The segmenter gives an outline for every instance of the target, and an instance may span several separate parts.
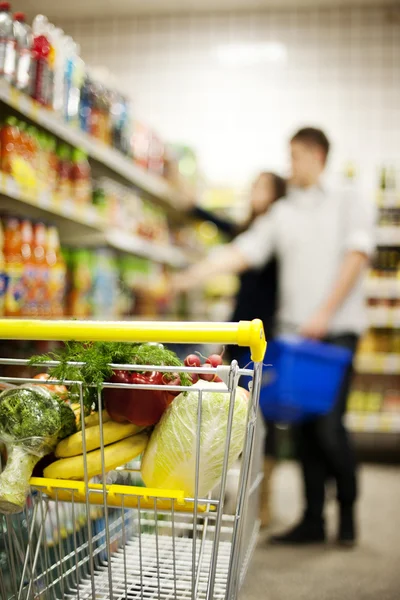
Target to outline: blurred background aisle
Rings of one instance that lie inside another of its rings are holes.
[[[355,355],[355,371],[347,405],[346,422],[357,445],[359,457],[371,461],[362,467],[361,542],[352,555],[331,548],[298,550],[267,549],[261,539],[243,597],[251,599],[263,593],[269,600],[373,600],[397,600],[400,596],[399,490],[400,428],[400,5],[391,0],[90,0],[16,0],[0,3],[0,317],[212,321],[230,320],[241,282],[238,277],[225,273],[198,290],[171,295],[173,277],[246,228],[257,213],[250,207],[260,172],[277,173],[274,201],[281,196],[290,172],[289,139],[305,125],[323,129],[331,143],[325,180],[376,207],[376,247],[363,284],[368,325]],[[276,472],[274,502],[277,528],[288,525],[298,513],[299,483],[294,465],[285,462]],[[55,349],[57,342],[0,342],[0,356],[22,358]],[[280,454],[286,459],[294,457],[286,428],[282,427]],[[174,348],[183,358],[198,347]],[[221,349],[214,346],[201,350],[205,356]],[[15,375],[14,367],[4,366],[4,375]]]
[[[265,539],[261,538],[242,591],[242,598],[253,600],[260,598],[260,593],[269,600],[284,600],[294,598],[298,600],[362,600],[396,600],[400,586],[398,530],[400,526],[398,499],[400,495],[400,480],[397,466],[374,466],[369,464],[362,467],[360,481],[362,500],[360,504],[359,519],[361,536],[359,548],[352,552],[345,549],[339,551],[333,543],[322,546],[298,548],[266,546]],[[301,510],[299,499],[301,480],[296,464],[288,462],[282,464],[277,470],[274,482],[273,504],[276,516],[275,528],[291,524]],[[333,501],[327,505],[328,528],[333,541],[336,521],[336,507]]]

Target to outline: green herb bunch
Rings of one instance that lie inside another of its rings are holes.
[[[79,383],[83,383],[83,399],[86,414],[98,406],[98,394],[101,390],[103,382],[111,378],[113,371],[109,364],[143,365],[166,366],[176,367],[177,371],[183,364],[176,354],[160,344],[132,344],[124,342],[81,342],[71,341],[65,343],[64,347],[48,354],[33,356],[30,360],[30,366],[39,366],[51,361],[58,361],[57,365],[48,368],[48,372],[52,379],[63,381],[72,381],[69,392],[70,397],[76,395],[79,402]],[[186,373],[179,373],[182,386],[191,385],[191,376]],[[169,378],[174,378],[172,373]]]

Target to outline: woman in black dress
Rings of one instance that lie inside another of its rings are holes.
[[[277,304],[277,262],[275,257],[259,270],[249,270],[240,276],[240,284],[231,321],[250,320],[258,317],[263,321],[266,338],[271,338],[273,334],[274,321]],[[194,213],[199,218],[213,222],[218,228],[232,239],[249,227],[256,218],[266,212],[274,202],[286,195],[286,180],[272,172],[262,172],[254,182],[251,195],[251,210],[249,218],[245,224],[240,226],[230,221],[220,218],[213,214],[200,208],[194,209]],[[276,445],[274,424],[267,422],[267,433],[265,443],[264,478],[262,486],[261,505],[261,523],[263,527],[268,526],[270,519],[270,482],[272,471],[276,461]],[[236,359],[242,368],[249,359],[246,349],[236,346],[231,346],[226,350],[230,360]]]

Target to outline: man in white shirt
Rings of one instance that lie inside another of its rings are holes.
[[[330,192],[321,181],[329,150],[329,142],[322,131],[308,126],[297,132],[291,140],[292,186],[286,198],[279,200],[244,233],[216,254],[176,277],[174,284],[175,290],[186,290],[202,284],[208,278],[220,273],[239,273],[249,268],[262,267],[272,255],[277,255],[279,267],[279,324],[282,329],[296,330],[305,337],[324,340],[355,350],[358,337],[364,327],[364,301],[361,286],[361,275],[373,250],[373,232],[374,212],[371,206],[350,194]],[[274,542],[299,544],[325,541],[323,512],[325,483],[328,475],[336,479],[340,512],[338,541],[351,546],[356,539],[353,510],[356,497],[356,467],[351,445],[342,421],[351,375],[350,370],[343,382],[341,393],[332,412],[295,428],[296,447],[302,465],[305,488],[305,513],[300,523],[284,535],[273,538]]]

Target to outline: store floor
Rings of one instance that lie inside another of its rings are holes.
[[[267,547],[265,536],[261,538],[250,567],[241,595],[241,600],[400,600],[400,467],[390,466],[362,466],[360,474],[361,498],[359,509],[359,520],[360,538],[358,547],[350,551],[338,548],[331,541],[325,545],[302,548]],[[300,511],[300,476],[296,466],[291,463],[284,463],[277,470],[274,482],[274,503],[276,519],[273,530],[280,529],[293,522]],[[335,526],[335,500],[328,502],[327,515],[330,539],[334,540]]]

